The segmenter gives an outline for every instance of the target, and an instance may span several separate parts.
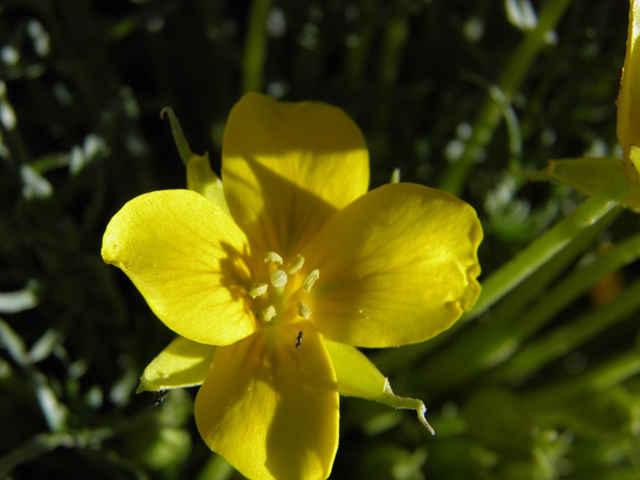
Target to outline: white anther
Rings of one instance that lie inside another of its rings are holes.
[[[276,253],[272,252],[267,252],[262,255],[262,260],[266,263],[270,262],[274,263],[278,265],[282,265],[283,261],[282,257]]]
[[[283,287],[287,284],[288,277],[286,272],[282,270],[276,270],[271,276],[270,278],[271,284],[275,287],[280,288],[278,287]]]
[[[311,272],[304,281],[303,284],[303,288],[305,292],[309,293],[314,284],[318,279],[320,275],[318,269],[316,269]]]
[[[310,317],[312,313],[307,304],[303,302],[300,302],[297,304],[298,314],[308,320]]]
[[[262,295],[266,292],[268,288],[268,284],[267,284],[259,283],[261,284],[256,284],[250,289],[249,294],[254,299]]]
[[[269,322],[275,317],[277,313],[275,307],[271,305],[269,306],[263,310],[262,314],[265,321],[265,322]]]
[[[300,270],[304,264],[305,259],[302,255],[298,254],[295,259],[291,264],[290,268],[286,271],[289,275],[293,275],[294,274]]]

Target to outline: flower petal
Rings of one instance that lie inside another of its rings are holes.
[[[140,379],[141,383],[136,392],[149,391],[155,391],[194,386],[202,384],[207,375],[212,362],[216,347],[211,345],[207,345],[194,342],[183,337],[178,336],[146,367]]]
[[[222,175],[226,199],[233,217],[259,252],[274,251],[286,257],[299,253],[302,247],[336,211],[367,192],[369,179],[368,154],[363,136],[352,120],[340,109],[318,102],[280,103],[262,94],[250,93],[245,95],[231,111],[224,135]]]
[[[249,282],[247,269],[243,260],[247,247],[246,237],[229,216],[214,203],[194,192],[186,190],[154,192],[137,197],[126,204],[111,220],[103,238],[102,255],[105,262],[118,266],[129,276],[156,315],[171,329],[180,335],[199,343],[222,345],[230,344],[255,332],[255,320],[242,301],[247,295]]]
[[[369,347],[384,347],[419,342],[431,337],[450,326],[464,311],[471,308],[479,295],[480,287],[476,279],[480,272],[476,251],[482,238],[482,230],[474,210],[469,205],[445,192],[414,184],[402,183],[386,185],[370,192],[356,201],[332,218],[303,253],[309,268],[318,268],[321,276],[312,289],[309,304],[313,322],[325,337],[337,342]]]
[[[631,145],[640,146],[640,119],[637,114],[640,108],[640,45],[638,41],[640,37],[640,1],[632,0],[629,17],[627,46],[618,98],[617,103],[618,107],[617,128],[618,139],[623,149],[626,167],[632,167],[627,159],[629,155],[629,149]]]
[[[339,397],[334,372],[322,339],[311,324],[305,322],[267,328],[231,346],[217,348],[212,367],[196,398],[195,417],[199,432],[209,447],[221,455],[244,475],[252,479],[324,479],[330,474],[338,443]],[[300,348],[296,348],[296,341],[300,327],[304,333]]]

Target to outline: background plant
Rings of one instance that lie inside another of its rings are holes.
[[[366,351],[391,381],[396,393],[426,400],[437,436],[432,440],[412,414],[355,399],[342,399],[341,443],[332,478],[637,479],[640,471],[640,397],[637,313],[640,306],[640,285],[634,263],[640,254],[639,217],[597,196],[587,200],[564,185],[535,181],[549,158],[616,154],[615,100],[625,48],[628,3],[621,1],[552,0],[530,3],[526,0],[352,2],[161,0],[111,2],[3,0],[0,9],[0,478],[84,478],[89,471],[97,478],[238,478],[236,473],[200,441],[191,416],[193,392],[174,392],[156,409],[151,395],[133,395],[144,366],[173,336],[158,323],[128,280],[102,263],[98,252],[107,220],[128,200],[148,190],[184,187],[185,172],[160,109],[172,105],[195,152],[208,151],[218,172],[221,136],[229,110],[245,90],[261,90],[284,100],[318,99],[344,108],[363,130],[371,152],[372,188],[387,182],[397,167],[403,180],[444,188],[461,196],[477,209],[486,232],[481,254],[484,292],[477,307],[448,332],[424,344],[382,352]]]

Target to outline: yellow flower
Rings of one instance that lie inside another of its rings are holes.
[[[617,136],[623,152],[622,158],[578,158],[555,160],[551,161],[546,172],[551,178],[561,181],[588,195],[604,194],[623,174],[629,186],[628,191],[619,203],[636,209],[640,208],[640,49],[640,0],[630,0],[630,7],[627,46],[617,102]]]
[[[325,478],[330,474],[338,443],[339,393],[369,398],[393,396],[386,380],[354,346],[385,347],[420,342],[447,328],[476,301],[480,288],[476,280],[480,271],[476,253],[483,232],[472,207],[444,192],[409,183],[386,185],[367,193],[369,178],[368,155],[361,132],[341,110],[319,103],[279,103],[261,94],[248,94],[232,109],[223,138],[223,195],[208,194],[209,198],[189,190],[156,191],[133,199],[112,218],[103,237],[102,257],[123,270],[136,285],[158,318],[180,336],[152,362],[143,375],[141,389],[153,390],[202,384],[195,402],[195,418],[199,432],[210,448],[224,457],[244,475],[253,479]],[[214,182],[203,181],[199,191],[215,191],[215,178],[199,156],[189,162],[191,185],[197,185],[198,171]]]

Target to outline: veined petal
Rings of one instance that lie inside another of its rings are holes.
[[[295,255],[334,213],[367,192],[369,179],[368,154],[363,136],[353,121],[340,109],[319,102],[281,103],[261,94],[250,93],[245,95],[231,111],[224,135],[222,175],[226,199],[233,217],[247,235],[257,251],[275,251],[284,256]]]
[[[637,171],[629,160],[629,148],[633,145],[640,147],[640,119],[637,113],[640,109],[640,44],[638,40],[640,36],[640,0],[631,0],[629,19],[627,46],[617,104],[618,108],[617,129],[618,139],[623,149],[625,165],[626,169],[634,169],[636,174],[632,179],[634,185],[639,183]]]
[[[107,227],[103,240],[102,253],[104,261],[122,269],[134,283],[156,315],[171,329],[180,335],[199,343],[222,345],[230,344],[255,332],[255,319],[242,300],[247,297],[250,281],[244,260],[248,247],[245,235],[221,208],[197,193],[187,190],[149,192],[131,200],[114,216]]]
[[[136,393],[194,386],[202,384],[208,373],[215,352],[216,346],[197,343],[182,337],[178,336],[146,367],[140,380],[141,382]]]
[[[471,308],[479,295],[480,287],[476,279],[480,272],[477,256],[477,248],[482,239],[482,230],[474,210],[469,205],[445,192],[413,184],[401,183],[386,185],[368,193],[334,216],[303,253],[310,268],[319,268],[320,277],[310,294],[309,306],[313,314],[311,320],[326,338],[342,343],[370,347],[386,347],[422,341],[449,327],[464,311]]]
[[[268,327],[233,345],[217,348],[211,370],[196,398],[195,417],[199,432],[209,447],[221,455],[244,475],[252,479],[326,479],[330,474],[338,443],[339,397],[334,372],[322,338],[310,323],[302,323]],[[303,333],[302,343],[296,348],[300,327]]]

